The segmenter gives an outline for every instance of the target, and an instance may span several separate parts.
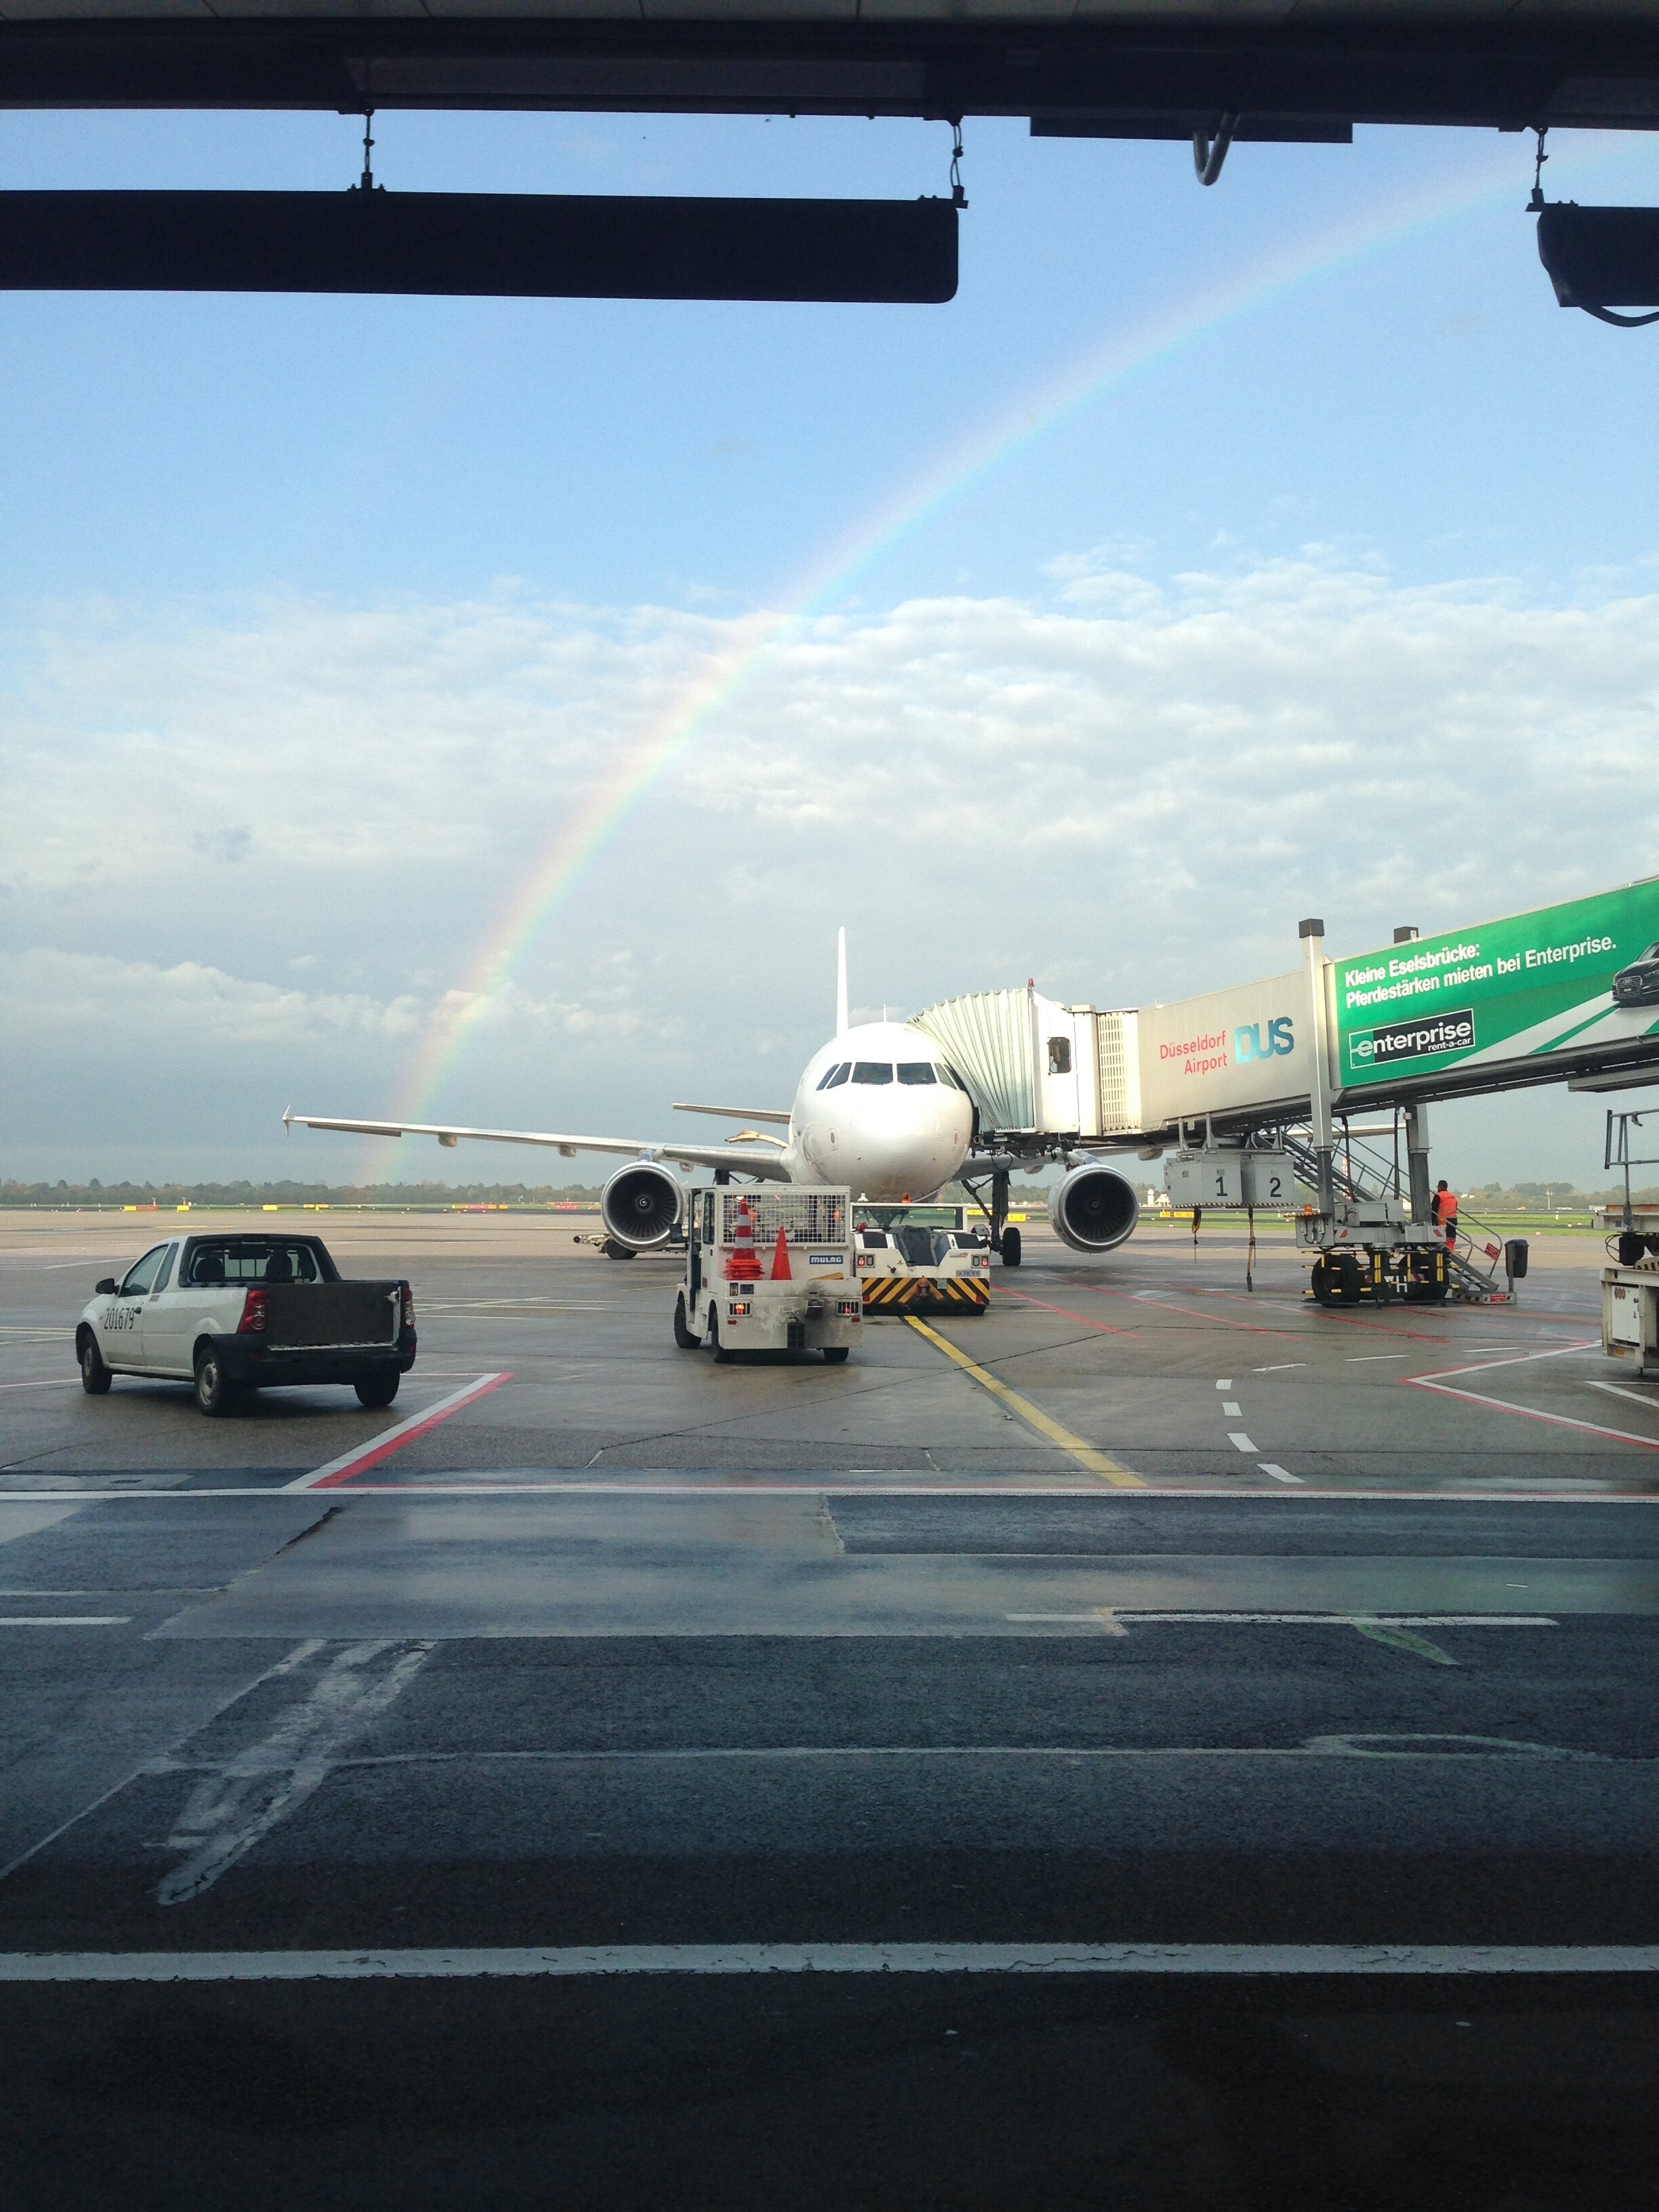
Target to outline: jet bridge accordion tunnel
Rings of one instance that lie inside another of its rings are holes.
[[[117,289],[937,304],[953,298],[957,283],[957,209],[948,198],[908,201],[419,193],[360,187],[334,191],[41,191],[0,192],[0,289]]]

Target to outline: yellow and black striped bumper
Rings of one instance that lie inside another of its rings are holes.
[[[985,1312],[989,1302],[989,1282],[982,1277],[965,1276],[942,1278],[894,1273],[867,1278],[862,1288],[865,1311],[978,1313]]]

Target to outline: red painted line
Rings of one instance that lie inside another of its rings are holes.
[[[1062,1308],[1024,1292],[1012,1291],[1006,1285],[999,1285],[1000,1296],[1013,1298],[1066,1317],[1093,1331],[1126,1337],[1134,1337],[1138,1332],[1115,1328],[1091,1320],[1067,1309]]]
[[[1255,1333],[1300,1340],[1309,1333],[1305,1330],[1288,1332],[1255,1324],[1243,1323],[1208,1311],[1172,1304],[1159,1297],[1146,1295],[1137,1301],[1143,1305],[1164,1311],[1188,1314],[1215,1324]],[[1134,1297],[1137,1294],[1099,1285],[1091,1286],[1099,1295]]]
[[[1509,1413],[1522,1418],[1632,1443],[1648,1450],[1659,1450],[1659,1439],[1516,1404],[1484,1394],[1457,1389],[1440,1377],[1484,1371],[1490,1369],[1596,1347],[1600,1340],[1588,1340],[1547,1352],[1521,1354],[1439,1371],[1434,1376],[1400,1376],[1401,1382]]]
[[[337,1486],[383,1462],[410,1443],[445,1422],[456,1412],[513,1380],[510,1371],[486,1375],[422,1413],[398,1424],[370,1443],[281,1487],[287,1492],[303,1491]]]
[[[1340,1322],[1345,1325],[1401,1337],[1407,1337],[1439,1343],[1449,1343],[1455,1340],[1444,1335],[1398,1328],[1366,1320],[1359,1316],[1328,1309],[1298,1305],[1298,1310],[1318,1313],[1322,1317]],[[1196,1294],[1242,1300],[1244,1294],[1211,1291]]]

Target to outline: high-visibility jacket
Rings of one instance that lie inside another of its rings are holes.
[[[1435,1218],[1443,1224],[1455,1220],[1457,1216],[1459,1201],[1456,1194],[1449,1189],[1435,1192],[1433,1204]]]

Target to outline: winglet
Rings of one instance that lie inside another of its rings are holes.
[[[286,1108],[283,1119],[285,1133],[291,1134],[291,1128],[293,1118],[291,1106]]]
[[[838,933],[836,1001],[836,1033],[838,1036],[845,1035],[849,1027],[846,938],[846,928],[842,926]]]

